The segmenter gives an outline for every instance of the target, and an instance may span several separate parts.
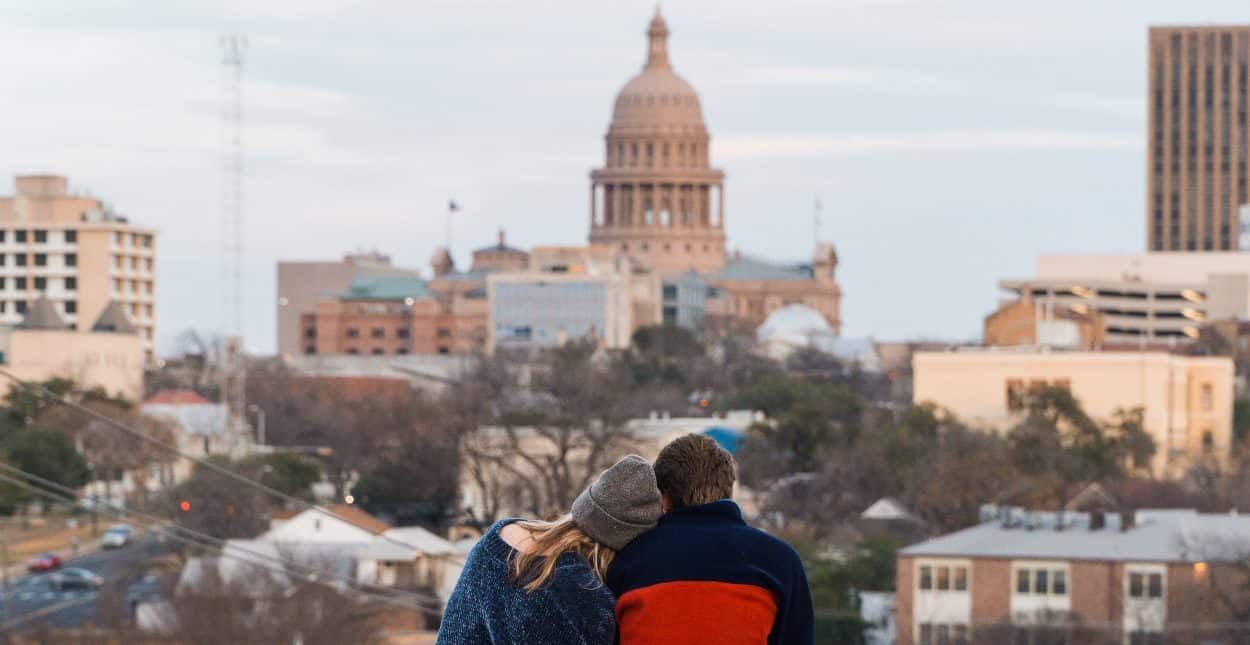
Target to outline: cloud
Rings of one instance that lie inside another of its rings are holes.
[[[849,157],[882,154],[947,152],[989,150],[1093,150],[1135,148],[1143,145],[1140,135],[1036,129],[1004,129],[1000,130],[943,130],[924,132],[865,134],[811,135],[770,134],[756,135],[727,135],[713,141],[713,155],[719,160],[776,158],[826,157],[831,156]]]

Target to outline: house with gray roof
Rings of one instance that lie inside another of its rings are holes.
[[[1236,622],[1222,596],[1245,595],[1245,566],[1250,557],[1250,515],[1201,513],[1185,509],[1147,509],[1117,513],[1025,510],[1019,507],[983,506],[980,524],[901,549],[898,554],[896,615],[899,645],[986,642],[1036,642],[1031,639],[1095,632],[1108,641],[1135,644],[1179,642],[1170,635],[1203,636],[1198,642],[1221,643],[1247,642],[1250,630]]]

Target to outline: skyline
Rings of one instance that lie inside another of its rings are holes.
[[[210,333],[219,327],[218,275],[219,33],[246,32],[251,43],[247,68],[247,344],[262,353],[273,349],[276,260],[333,259],[358,247],[375,247],[428,276],[428,258],[442,241],[447,198],[462,205],[455,224],[454,251],[460,267],[502,227],[515,245],[585,243],[587,173],[602,162],[602,141],[616,91],[642,66],[652,3],[599,9],[568,3],[480,9],[437,2],[416,9],[328,2],[231,5],[220,15],[183,4],[152,14],[138,2],[68,13],[39,7],[0,9],[0,61],[15,97],[2,130],[10,145],[0,152],[0,194],[11,192],[11,175],[35,171],[64,174],[139,223],[159,227],[159,353],[189,326]],[[1182,10],[1157,1],[1123,9],[1066,2],[1046,7],[1002,7],[986,2],[930,3],[886,0],[762,8],[694,2],[664,4],[674,68],[699,91],[712,140],[711,162],[726,169],[728,248],[772,259],[809,260],[813,199],[824,202],[822,234],[839,250],[845,336],[971,338],[996,303],[998,278],[1028,276],[1037,253],[1144,251],[1146,25],[1247,21],[1250,13],[1237,2],[1209,2]],[[1061,20],[1082,7],[1080,24]]]

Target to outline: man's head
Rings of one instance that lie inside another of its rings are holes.
[[[696,434],[688,434],[676,439],[663,448],[654,464],[657,484],[662,496],[666,511],[713,502],[731,497],[735,480],[735,466],[732,456],[708,436]]]

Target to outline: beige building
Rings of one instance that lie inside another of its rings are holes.
[[[913,400],[917,403],[934,403],[949,410],[971,426],[1006,433],[1021,417],[1012,404],[1013,396],[1037,385],[1067,386],[1091,418],[1110,421],[1118,409],[1143,408],[1145,430],[1153,437],[1158,448],[1151,467],[1156,476],[1179,477],[1186,468],[1209,458],[1224,460],[1232,448],[1233,362],[1228,357],[1189,357],[1160,352],[1112,352],[1052,351],[1030,348],[992,349],[916,353],[913,358]]]
[[[147,361],[152,359],[155,343],[156,313],[156,229],[134,225],[99,199],[70,193],[67,177],[54,175],[16,176],[14,196],[0,198],[0,324],[18,324],[33,301],[40,296],[48,298],[66,322],[79,331],[88,331],[109,304],[115,300],[138,331]]]
[[[143,375],[147,357],[146,343],[126,318],[120,304],[114,303],[106,307],[87,330],[77,330],[61,316],[52,300],[39,298],[33,301],[23,320],[15,326],[0,326],[0,366],[17,378],[37,382],[55,378],[71,379],[83,389],[102,388],[111,395],[119,395],[132,402],[138,402],[143,395]],[[0,396],[14,385],[8,379],[0,379]]]
[[[1212,251],[1238,249],[1239,207],[1250,203],[1248,165],[1250,158],[1247,116],[1250,93],[1250,25],[1152,27],[1149,32],[1149,92],[1147,229],[1149,251]]]
[[[700,99],[691,85],[674,71],[668,54],[668,26],[658,11],[647,29],[648,50],[643,70],[625,84],[616,97],[605,141],[605,164],[591,172],[589,243],[614,248],[660,274],[667,294],[662,320],[696,327],[704,307],[693,304],[692,272],[711,289],[706,313],[744,320],[752,326],[760,325],[771,312],[791,304],[804,304],[822,313],[836,333],[840,331],[840,289],[834,278],[838,259],[831,244],[817,244],[811,263],[777,264],[726,252],[724,172],[712,166],[709,154],[710,135],[704,122]]]
[[[497,272],[487,277],[489,347],[493,349],[547,347],[559,346],[570,340],[593,338],[608,348],[628,348],[633,332],[643,326],[659,324],[662,320],[662,288],[659,276],[609,245],[592,245],[588,247],[537,247],[533,250],[528,271]]]
[[[1058,320],[1069,314],[1099,316],[1104,341],[1109,346],[1156,346],[1186,344],[1198,338],[1204,323],[1233,318],[1250,318],[1250,253],[1217,251],[1208,253],[1162,252],[1133,255],[1040,255],[1036,261],[1036,278],[1000,280],[999,288],[1015,300],[1028,300],[1036,303],[1047,320]]]

